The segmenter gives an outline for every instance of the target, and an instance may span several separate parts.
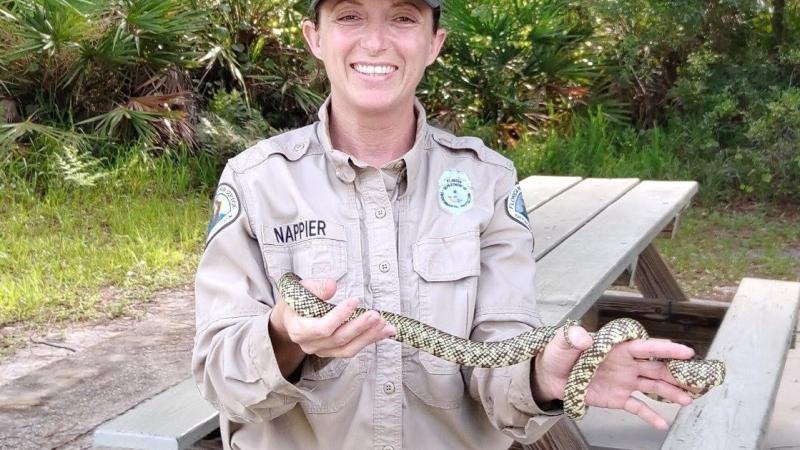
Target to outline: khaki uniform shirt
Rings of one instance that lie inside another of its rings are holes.
[[[505,449],[514,441],[533,442],[554,423],[561,411],[545,413],[533,402],[530,381],[531,364],[527,362],[501,369],[464,368],[388,339],[368,347],[351,359],[306,357],[298,381],[290,382],[281,375],[268,333],[268,319],[277,296],[276,281],[289,270],[305,278],[334,278],[339,286],[332,304],[353,296],[362,299],[361,306],[406,315],[458,336],[479,340],[497,340],[512,337],[541,324],[535,305],[533,243],[512,163],[474,138],[459,138],[428,125],[421,105],[417,102],[416,142],[408,153],[378,170],[332,148],[327,129],[327,101],[315,124],[262,141],[229,161],[216,193],[207,246],[196,276],[197,332],[192,364],[194,377],[203,396],[219,409],[223,439],[227,449]]]

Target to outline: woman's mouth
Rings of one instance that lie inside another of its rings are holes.
[[[381,76],[390,74],[398,70],[398,67],[393,65],[375,65],[355,63],[350,65],[355,71],[361,74],[369,76]]]

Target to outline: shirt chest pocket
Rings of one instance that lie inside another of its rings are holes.
[[[268,274],[274,283],[286,272],[293,272],[305,279],[331,278],[338,281],[347,273],[347,245],[346,240],[326,237],[321,237],[288,244],[264,244],[262,250]]]
[[[424,238],[415,243],[413,249],[413,268],[418,277],[418,308],[420,321],[455,336],[468,337],[472,326],[480,267],[480,239],[477,231],[467,231],[440,238]],[[409,380],[409,388],[428,405],[440,407],[455,407],[463,396],[464,387],[459,365],[439,358],[425,352],[418,352],[418,362],[421,370],[414,370]],[[416,380],[417,376],[425,379]]]
[[[295,273],[303,279],[311,279],[330,278],[337,281],[337,292],[329,302],[336,304],[347,295],[343,279],[347,271],[347,242],[343,239],[324,237],[318,237],[294,243],[284,244],[263,244],[262,252],[267,270],[275,292],[277,293],[277,282],[284,273],[289,272]],[[302,375],[304,380],[320,381],[329,380],[333,382],[340,377],[352,359],[330,358],[320,358],[314,355],[310,355],[304,365]],[[324,402],[320,402],[316,407],[325,410]]]

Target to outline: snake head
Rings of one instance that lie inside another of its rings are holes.
[[[685,386],[692,386],[692,391],[697,397],[705,394],[712,388],[721,385],[724,381],[726,373],[726,367],[723,361],[717,360],[671,360],[667,362],[667,367],[674,378],[681,384]]]

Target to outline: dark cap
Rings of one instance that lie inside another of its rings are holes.
[[[441,7],[442,1],[443,0],[425,0],[427,4],[428,4],[433,8]],[[320,1],[321,0],[312,0],[311,3],[311,8],[315,8]]]

